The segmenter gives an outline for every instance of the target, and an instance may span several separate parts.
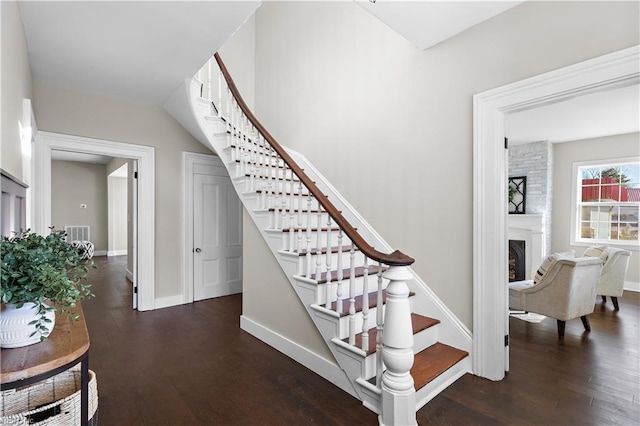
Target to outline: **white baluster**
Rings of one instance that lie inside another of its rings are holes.
[[[363,303],[362,314],[363,318],[362,333],[362,350],[366,352],[369,347],[369,300],[368,296],[369,292],[368,281],[368,259],[366,255],[364,255],[363,278]],[[378,309],[382,310],[381,304]]]
[[[303,216],[302,199],[301,195],[298,199],[297,220],[297,230],[296,251],[298,254],[298,265],[299,275],[302,275],[304,272],[303,262],[304,258],[300,255],[303,249]],[[302,192],[302,182],[300,181],[298,185],[298,192],[300,195]]]
[[[383,288],[382,267],[382,263],[378,261],[377,285],[378,283],[377,294],[376,326],[377,331],[376,338],[376,386],[380,389],[383,370],[383,356],[382,352],[383,344],[383,309]]]
[[[307,213],[306,236],[306,241],[307,239],[305,256],[306,258],[306,277],[311,279],[311,240],[312,236],[311,219],[311,205],[312,201],[310,193],[307,197]]]
[[[231,120],[230,122],[231,106],[231,92],[230,88],[226,85],[226,90],[227,100],[226,105],[227,109],[226,112],[227,124],[229,127]]]
[[[343,236],[342,229],[339,229],[338,236],[337,268],[336,304],[336,312],[341,314],[343,309],[343,267],[342,263],[343,245]]]
[[[384,273],[384,277],[390,281],[387,287],[387,295],[384,324],[383,347],[383,358],[386,369],[382,377],[382,405],[381,424],[390,425],[417,425],[415,409],[416,405],[414,382],[410,372],[414,361],[413,344],[413,335],[411,321],[411,310],[409,300],[409,288],[405,282],[413,277],[406,266],[392,266]]]
[[[212,100],[212,62],[210,59],[207,65],[207,100],[210,101]]]
[[[326,254],[326,267],[327,295],[326,297],[327,301],[326,305],[327,309],[331,309],[331,304],[333,297],[333,295],[331,291],[332,287],[331,282],[332,272],[331,268],[332,264],[332,232],[331,230],[332,226],[332,222],[331,217],[327,211],[327,240],[326,245],[327,249]]]
[[[288,228],[289,228],[289,224],[287,222],[287,217],[288,219],[286,208],[286,194],[282,192],[281,199],[281,216],[282,214],[281,221],[283,231]],[[284,231],[282,234],[282,249],[285,250],[288,248],[286,246],[287,242],[287,235]],[[290,234],[291,230],[289,230]]]
[[[274,193],[274,221],[275,219],[274,225],[274,229],[281,229],[279,226],[279,219],[280,215],[279,214],[280,202],[280,198],[278,194]]]
[[[298,193],[300,194],[298,200],[297,224],[298,228],[298,232],[297,245],[296,249],[299,253],[302,249],[302,244],[303,232],[302,228],[303,222],[302,195],[302,182],[300,181],[298,185]]]
[[[289,238],[289,251],[296,251],[297,247],[295,245],[296,238],[295,231],[295,219],[294,200],[296,196],[294,188],[293,180],[290,185],[290,189],[289,212],[289,225],[290,229]]]
[[[316,235],[317,239],[316,244],[316,263],[315,278],[318,282],[321,280],[322,270],[322,230],[321,221],[322,209],[319,208],[317,215],[317,225]]]
[[[352,245],[350,252],[350,270],[349,293],[349,345],[355,345],[356,323],[355,312],[355,251]]]
[[[221,70],[218,74],[218,116],[222,118],[222,84],[223,76]]]

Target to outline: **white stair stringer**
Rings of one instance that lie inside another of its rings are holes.
[[[342,341],[348,334],[348,315],[343,317],[319,304],[325,300],[326,285],[314,282],[313,268],[311,278],[304,277],[305,270],[297,254],[284,251],[282,229],[274,227],[273,215],[261,203],[261,196],[253,189],[248,177],[239,175],[239,170],[232,151],[228,146],[227,124],[222,118],[211,116],[213,109],[210,102],[200,97],[200,83],[194,78],[185,80],[185,86],[178,89],[167,101],[164,106],[195,138],[218,154],[227,168],[235,188],[246,209],[287,277],[337,362],[337,366],[344,372],[346,380],[331,380],[347,392],[361,400],[366,407],[379,414],[381,410],[381,394],[379,389],[370,382],[375,380],[376,353],[366,356],[365,352]],[[416,409],[420,408],[449,385],[466,373],[471,372],[471,333],[412,270],[413,279],[406,283],[413,294],[411,298],[413,312],[441,320],[440,324],[422,331],[414,336],[414,353],[439,342],[467,351],[470,355],[446,371],[416,393]],[[286,149],[289,154],[332,202],[367,241],[380,251],[392,252],[391,248],[319,172],[313,166],[304,156],[290,149]],[[369,310],[369,327],[375,327],[376,307]],[[362,313],[356,315],[356,329],[362,330]],[[311,246],[316,247],[315,240]],[[332,265],[338,264],[334,259]],[[355,280],[360,283],[362,278]]]

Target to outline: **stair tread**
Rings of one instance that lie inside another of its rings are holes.
[[[420,315],[421,314],[411,313],[411,317],[413,332],[414,335],[420,332],[440,323],[440,320]],[[365,355],[369,355],[376,352],[376,345],[377,329],[374,327],[368,331],[369,335],[369,345]],[[362,348],[362,333],[360,333],[355,336],[355,347]],[[342,340],[348,344],[349,339],[348,337]]]
[[[280,181],[290,182],[294,182],[296,183],[301,182],[298,177],[293,178],[295,179],[278,177],[274,180]],[[269,177],[260,175],[261,176],[255,176],[256,178],[261,179],[266,179],[273,180],[275,179],[273,177]],[[245,177],[249,177],[253,176],[249,173],[245,173]]]
[[[284,164],[285,165],[269,165],[269,167],[274,168],[280,169],[291,170],[291,169],[288,165]],[[264,167],[267,166],[266,164],[252,161],[245,162],[245,164],[247,164]],[[239,163],[241,162],[238,158],[237,160],[236,158],[235,163]],[[304,168],[300,170],[304,171]]]
[[[310,210],[303,209],[302,212],[304,214],[309,213],[316,214],[320,211],[318,210],[313,210],[313,209],[309,211]],[[268,209],[268,211],[272,212],[276,209],[272,207]],[[298,209],[294,209],[294,213],[297,213],[301,211]],[[287,211],[285,212],[289,212],[292,210],[288,208],[287,208],[283,210]],[[323,213],[327,213],[324,209],[322,212]],[[282,209],[278,209],[278,211],[282,212]],[[339,211],[340,213],[342,212],[340,211]]]
[[[256,193],[260,194],[264,192],[268,194],[273,194],[274,192],[274,191],[269,190],[258,189],[257,191],[256,189]],[[275,191],[275,192],[276,195],[284,195],[288,197],[292,195],[292,193],[290,192]],[[294,191],[293,195],[296,196],[301,196],[306,197],[310,195],[310,193],[295,193]],[[281,210],[280,208],[279,211]]]
[[[281,231],[287,233],[292,231],[296,232],[300,230],[305,231],[308,229],[306,228],[292,227],[294,228],[282,228]],[[333,227],[332,226],[331,231],[338,231],[341,229],[338,227]],[[319,228],[315,227],[311,228],[311,232],[317,232]],[[328,228],[324,227],[319,230],[322,232],[326,232]]]
[[[414,379],[414,386],[417,391],[429,383],[463,359],[468,356],[468,352],[464,351],[442,343],[438,342],[433,345],[414,355],[414,365],[411,370],[411,374]]]

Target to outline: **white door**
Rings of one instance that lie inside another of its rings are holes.
[[[194,270],[193,268],[194,285],[193,289],[194,301],[242,292],[242,215],[241,204],[228,176],[219,176],[208,174],[194,173],[193,186],[194,217],[193,254]]]

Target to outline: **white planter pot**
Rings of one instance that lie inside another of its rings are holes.
[[[0,347],[5,348],[14,348],[26,346],[40,342],[40,332],[30,337],[36,328],[28,323],[38,319],[38,314],[37,305],[33,303],[25,303],[23,307],[17,309],[15,304],[3,304],[0,314]],[[55,311],[51,310],[46,313],[45,317],[52,321],[45,324],[51,333],[55,324]]]

